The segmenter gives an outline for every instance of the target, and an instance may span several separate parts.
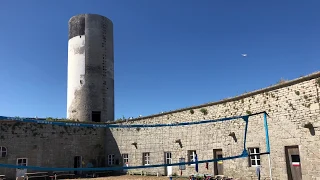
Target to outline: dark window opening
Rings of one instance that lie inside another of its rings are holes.
[[[6,157],[7,153],[7,148],[2,146],[1,145],[0,150],[1,157]]]
[[[101,122],[101,112],[99,111],[92,111],[92,121],[95,122]]]
[[[291,155],[292,162],[300,162],[300,158],[299,155]]]

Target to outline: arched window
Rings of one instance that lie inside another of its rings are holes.
[[[3,146],[0,146],[0,153],[1,157],[6,157],[7,153],[7,148]]]

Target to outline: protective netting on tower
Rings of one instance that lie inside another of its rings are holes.
[[[82,172],[143,169],[152,172],[162,172],[169,173],[180,169],[184,170],[188,167],[192,167],[195,171],[208,169],[208,163],[219,163],[240,158],[248,157],[247,143],[251,143],[255,139],[261,139],[260,152],[254,152],[256,157],[270,152],[268,136],[267,116],[265,112],[253,114],[219,119],[185,122],[181,119],[177,121],[158,120],[150,122],[136,121],[125,121],[115,124],[67,122],[53,121],[42,119],[28,119],[8,117],[0,117],[1,122],[0,142],[2,157],[8,157],[6,161],[0,160],[0,166],[3,171],[9,171],[15,169],[36,171],[73,171],[77,173]],[[199,167],[199,164],[207,165]],[[252,124],[254,128],[249,128]]]

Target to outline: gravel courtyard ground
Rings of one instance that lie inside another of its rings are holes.
[[[81,178],[81,180],[169,180],[169,178],[165,176],[155,177],[157,176],[147,176],[131,175],[123,175],[121,176],[113,176],[107,177],[91,178]],[[188,180],[188,178],[177,178],[175,177],[171,179],[174,180]]]

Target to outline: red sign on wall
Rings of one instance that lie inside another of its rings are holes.
[[[292,165],[295,166],[300,166],[300,163],[298,162],[292,162]]]

